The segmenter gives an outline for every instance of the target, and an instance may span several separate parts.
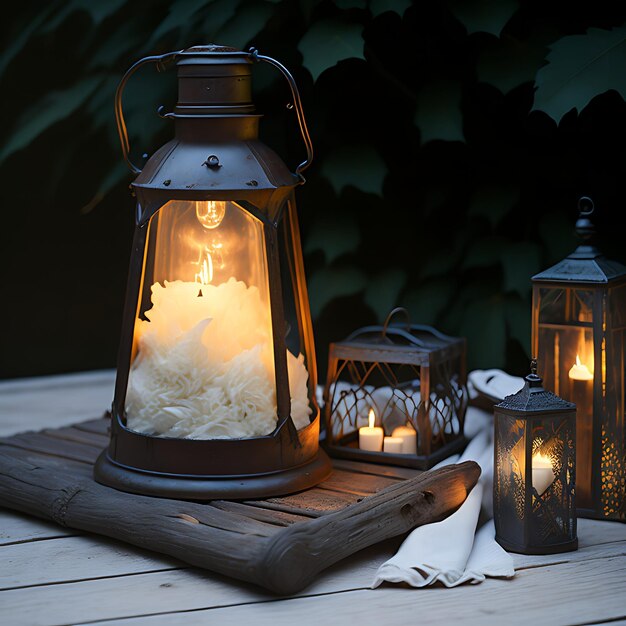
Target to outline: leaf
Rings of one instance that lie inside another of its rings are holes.
[[[213,0],[212,3],[203,9],[202,13],[204,20],[199,30],[202,34],[204,41],[210,42],[213,41],[225,45],[230,45],[224,40],[222,40],[219,34],[224,25],[234,16],[238,8],[239,0]]]
[[[275,7],[270,2],[262,1],[257,1],[253,3],[247,3],[239,7],[233,16],[219,31],[219,38],[226,45],[242,49],[260,32],[262,31],[268,21],[275,11]]]
[[[53,92],[26,112],[19,121],[16,129],[6,142],[0,153],[0,163],[12,154],[27,146],[42,133],[58,122],[66,118],[84,104],[102,81],[101,76],[92,76],[79,82],[66,90]]]
[[[463,120],[460,107],[461,97],[461,87],[458,82],[441,80],[425,86],[419,92],[417,102],[417,109],[414,121],[420,130],[422,145],[431,140],[456,141],[464,141]]]
[[[540,252],[538,247],[535,243],[528,241],[510,243],[505,246],[502,255],[502,262],[504,281],[504,292],[514,291],[525,297],[529,294],[531,286],[531,277],[541,270],[540,259]]]
[[[537,72],[535,83],[537,87],[535,94],[534,110],[542,110],[559,122],[563,116],[573,108],[581,111],[593,97],[613,88],[626,100],[626,26],[609,30],[590,28],[586,34],[563,37],[552,45],[546,59],[548,63]]]
[[[478,59],[476,68],[479,81],[487,83],[496,87],[503,93],[507,93],[514,88],[526,82],[533,81],[538,69],[543,62],[546,50],[543,36],[524,41],[519,41],[505,34],[501,39],[495,39],[485,46]]]
[[[412,6],[411,0],[371,0],[369,8],[371,13],[375,17],[387,11],[392,11],[402,16],[407,9]]]
[[[439,318],[442,311],[447,305],[453,293],[454,289],[453,283],[449,280],[439,279],[425,281],[417,287],[407,292],[402,300],[402,305],[410,312],[410,318],[413,323],[433,325],[437,326],[439,322]]]
[[[20,53],[32,36],[43,23],[45,23],[51,13],[58,8],[55,4],[51,3],[30,19],[18,30],[16,28],[17,35],[12,38],[10,44],[4,49],[0,59],[0,76],[2,74],[10,62]]]
[[[146,45],[148,50],[165,35],[173,30],[189,25],[194,17],[200,10],[211,2],[211,0],[176,0],[170,4],[168,14],[155,30]]]
[[[359,269],[355,267],[350,267],[332,268],[326,267],[314,274],[308,282],[308,286],[311,304],[311,314],[314,319],[318,317],[328,303],[337,297],[352,295],[357,293],[365,288],[367,281],[365,274]]]
[[[462,265],[463,269],[471,269],[488,267],[492,265],[499,265],[501,256],[509,243],[508,239],[498,236],[486,236],[474,241],[471,245],[463,260]]]
[[[382,195],[382,186],[387,170],[385,163],[375,150],[369,145],[341,146],[327,156],[322,166],[322,173],[331,183],[335,191],[339,195],[344,187],[351,185],[364,192]]]
[[[327,263],[331,263],[337,258],[344,254],[355,251],[359,244],[360,236],[358,225],[352,216],[344,213],[321,216],[315,221],[304,246],[304,252],[308,253],[318,250],[323,250]]]
[[[350,58],[363,58],[363,39],[361,35],[363,29],[361,25],[330,18],[315,22],[301,39],[298,47],[303,56],[303,64],[310,72],[315,81],[323,71],[335,65],[340,61]]]
[[[578,244],[578,240],[575,234],[575,221],[569,219],[562,213],[550,212],[541,216],[539,224],[539,234],[549,254],[549,258],[550,262],[556,262],[573,252]]]
[[[499,184],[486,184],[478,187],[472,196],[468,210],[468,215],[475,216],[486,217],[490,222],[493,227],[511,211],[514,204],[519,200],[520,192],[519,187],[513,185]]]
[[[458,20],[463,23],[469,35],[475,32],[486,32],[494,35],[499,36],[502,30],[518,8],[518,2],[514,0],[449,0],[448,5],[451,11]]]
[[[128,0],[106,0],[106,2],[91,0],[70,0],[63,3],[63,8],[57,11],[56,15],[51,19],[47,21],[45,26],[41,31],[47,33],[52,32],[66,20],[69,16],[78,11],[83,11],[88,13],[92,21],[95,25],[99,25],[103,20],[112,15],[125,4]]]
[[[506,361],[506,323],[503,300],[498,295],[470,302],[466,307],[460,330],[461,335],[466,337],[468,342],[468,369],[504,368]]]
[[[375,312],[379,321],[383,322],[385,318],[392,309],[398,305],[398,301],[399,295],[406,282],[406,271],[396,268],[383,271],[370,278],[367,285],[364,298],[369,307]]]

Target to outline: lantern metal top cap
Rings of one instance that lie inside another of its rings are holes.
[[[538,414],[560,412],[565,412],[575,410],[576,405],[563,399],[551,392],[544,389],[542,378],[537,375],[537,362],[534,358],[531,363],[531,373],[526,376],[524,386],[516,393],[505,397],[500,403],[496,404],[494,408],[501,410],[531,415]]]
[[[597,283],[602,284],[626,278],[626,266],[616,261],[608,259],[593,243],[595,228],[590,218],[595,209],[592,199],[584,195],[578,202],[579,215],[575,230],[582,243],[567,257],[555,265],[533,276],[532,281]]]

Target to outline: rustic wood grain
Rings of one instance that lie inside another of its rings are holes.
[[[64,428],[60,437],[48,433],[26,433],[0,441],[0,494],[3,504],[17,510],[55,521],[61,525],[117,538],[139,547],[152,549],[201,567],[260,585],[277,593],[292,593],[308,585],[319,572],[344,557],[381,540],[404,533],[416,526],[445,517],[460,505],[477,480],[481,469],[473,462],[444,468],[384,487],[377,478],[370,491],[381,490],[368,497],[363,497],[364,487],[353,493],[346,493],[347,476],[339,474],[333,488],[317,488],[291,496],[251,502],[250,506],[264,510],[265,517],[273,507],[281,514],[298,515],[307,519],[287,526],[273,523],[226,508],[174,500],[158,499],[123,493],[95,483],[91,477],[91,464],[98,454],[98,447],[68,438]]]

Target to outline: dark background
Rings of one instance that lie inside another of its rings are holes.
[[[134,0],[19,1],[5,10],[2,21],[0,179],[2,186],[2,331],[0,378],[114,367],[132,233],[133,205],[114,127],[113,94],[124,71],[140,57],[210,42],[242,47],[253,45],[287,65],[299,84],[317,155],[298,199],[320,370],[325,371],[328,341],[340,339],[362,324],[382,321],[393,305],[406,305],[414,322],[432,324],[444,332],[468,337],[468,368],[497,367],[523,375],[530,355],[530,276],[566,256],[575,246],[576,203],[581,194],[594,197],[601,245],[609,256],[626,263],[621,223],[626,165],[625,42],[626,6],[622,3],[525,2],[480,0],[429,2],[382,0]],[[172,125],[156,116],[157,105],[172,109],[176,96],[175,70],[161,75],[147,67],[127,89],[125,103],[135,162],[169,139]],[[286,86],[270,68],[255,67],[255,101],[264,115],[262,137],[293,168],[304,156]]]

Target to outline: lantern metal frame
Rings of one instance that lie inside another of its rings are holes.
[[[595,231],[591,218],[595,207],[589,197],[579,199],[579,215],[575,230],[583,242],[574,252],[552,267],[532,277],[533,298],[532,313],[532,352],[538,355],[543,379],[565,399],[577,403],[577,434],[578,516],[626,521],[626,409],[624,397],[626,390],[626,266],[605,257],[592,242]],[[573,332],[590,333],[592,338],[594,369],[591,385],[591,407],[588,400],[575,396],[575,384],[563,378],[574,361],[566,362],[562,335]],[[558,320],[543,312],[551,296],[559,296],[563,304],[563,314]],[[591,320],[576,319],[576,303],[582,300],[585,293],[590,295],[588,310]],[[554,334],[554,341],[548,341],[548,330]]]
[[[515,394],[506,397],[494,407],[494,460],[493,493],[494,524],[498,543],[508,551],[525,554],[548,554],[572,551],[578,548],[575,500],[575,482],[576,406],[544,389],[534,361],[531,374],[526,376],[524,387]],[[552,481],[540,494],[533,483],[533,456],[536,451],[543,452],[544,446],[550,454],[550,470],[555,475]]]
[[[427,325],[411,324],[406,309],[398,307],[392,310],[382,326],[369,326],[356,330],[344,340],[330,344],[327,377],[323,393],[325,425],[323,445],[331,456],[341,458],[427,470],[449,456],[462,450],[468,444],[464,434],[464,420],[469,400],[466,365],[466,339],[448,336]],[[415,455],[365,450],[359,449],[359,424],[367,415],[360,415],[359,405],[370,409],[377,405],[366,386],[377,377],[394,391],[376,424],[388,428],[384,434],[391,435],[393,430],[385,423],[385,414],[401,405],[405,422],[416,431],[417,443]],[[336,383],[348,376],[352,390],[340,393]],[[391,319],[400,312],[408,319],[405,324],[391,323]],[[337,415],[339,404],[345,402],[349,417]],[[419,384],[420,400],[415,403],[412,393],[416,389],[415,384]],[[435,433],[430,414],[436,414],[437,429]]]
[[[330,460],[319,446],[320,416],[315,396],[316,380],[315,351],[294,194],[294,189],[305,181],[302,172],[310,165],[313,153],[297,87],[290,73],[278,62],[255,51],[245,52],[223,46],[207,45],[140,60],[130,68],[122,80],[116,95],[116,118],[125,162],[137,177],[130,186],[137,200],[136,224],[127,287],[114,398],[112,403],[110,445],[99,457],[93,472],[97,481],[125,491],[156,496],[205,500],[220,498],[241,499],[284,494],[305,489],[323,481],[331,472]],[[277,426],[268,436],[240,439],[190,439],[155,436],[130,430],[125,423],[125,399],[132,358],[134,330],[142,281],[150,221],[169,200],[230,200],[262,222],[269,283],[269,294],[276,387]],[[129,159],[130,148],[122,108],[122,94],[127,81],[136,70],[147,63],[155,63],[159,71],[175,61],[178,67],[179,99],[174,112],[161,115],[175,121],[175,138],[155,152],[141,171]],[[251,100],[251,64],[262,60],[278,68],[289,81],[297,118],[308,156],[292,174],[279,157],[257,138],[259,117]],[[286,351],[286,329],[282,282],[285,276],[291,285],[300,340],[309,376],[309,402],[314,411],[309,425],[297,431],[291,418]]]

